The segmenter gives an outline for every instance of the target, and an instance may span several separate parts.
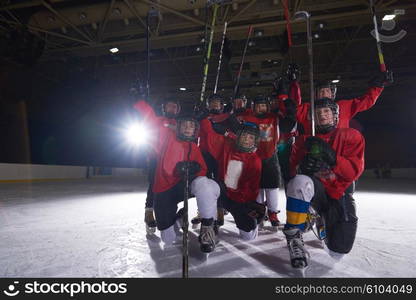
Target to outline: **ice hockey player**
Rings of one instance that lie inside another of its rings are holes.
[[[279,114],[270,112],[270,106],[269,99],[263,95],[257,95],[253,102],[253,110],[252,114],[242,116],[245,121],[254,123],[258,125],[260,132],[260,138],[257,153],[262,160],[262,166],[260,190],[257,200],[258,203],[266,203],[268,212],[267,211],[268,218],[274,230],[277,230],[280,223],[277,215],[278,213],[278,192],[280,184],[280,171],[278,159],[275,151],[279,137]]]
[[[150,124],[153,129],[152,134],[154,141],[162,142],[167,130],[175,130],[176,126],[176,122],[175,117],[180,113],[181,107],[178,101],[171,99],[167,99],[162,102],[162,116],[157,116],[153,109],[141,109],[141,102],[137,102],[133,107],[143,115],[143,121],[148,124]],[[145,205],[145,215],[144,220],[148,234],[156,231],[156,221],[154,217],[153,202],[153,194],[152,190],[156,164],[156,149],[161,146],[156,144],[155,149],[151,148],[147,156],[148,174],[149,187],[148,187]]]
[[[199,145],[207,167],[207,177],[212,179],[216,179],[217,173],[217,163],[215,159],[212,154],[209,150],[207,146],[207,133],[205,128],[213,126],[215,129],[215,125],[223,122],[231,115],[228,113],[224,113],[224,108],[225,102],[223,98],[220,94],[213,94],[207,98],[207,108],[202,108],[198,111],[197,116],[201,123],[201,129],[199,135]],[[224,211],[222,207],[218,207],[217,216],[217,225],[222,226],[224,222]],[[191,221],[194,227],[201,222],[201,219],[199,213]]]
[[[153,205],[156,219],[157,227],[161,232],[161,238],[164,243],[168,245],[172,244],[176,239],[179,232],[179,224],[182,216],[180,212],[177,212],[177,204],[184,200],[184,190],[185,186],[184,175],[188,168],[189,178],[190,193],[196,197],[198,209],[201,216],[201,228],[199,238],[202,252],[210,252],[214,250],[216,242],[216,237],[214,231],[214,220],[216,216],[217,199],[219,195],[219,188],[215,181],[206,177],[206,166],[199,148],[196,143],[199,129],[199,122],[194,118],[190,116],[183,116],[176,119],[176,130],[167,130],[161,141],[155,143],[160,146],[156,149],[157,159],[153,188],[154,200]],[[148,112],[153,109],[144,101],[139,101],[135,106],[142,112]]]
[[[330,254],[338,257],[349,252],[352,248],[355,238],[357,227],[357,219],[354,200],[350,194],[345,192],[352,182],[358,178],[364,169],[364,150],[365,144],[363,136],[356,130],[351,128],[336,128],[339,120],[339,106],[330,98],[317,99],[315,103],[316,117],[316,136],[298,136],[293,146],[290,161],[293,178],[289,181],[286,192],[287,200],[287,222],[284,229],[290,256],[292,267],[302,269],[308,266],[308,253],[304,246],[302,234],[306,226],[308,212],[312,208],[321,216],[325,225],[324,240]]]
[[[247,122],[239,126],[236,137],[232,132],[225,130],[224,134],[226,137],[216,137],[210,133],[208,137],[207,145],[218,162],[218,182],[221,188],[221,194],[219,200],[224,208],[231,213],[239,230],[241,238],[245,240],[251,240],[256,238],[258,234],[258,225],[265,215],[265,205],[256,202],[260,187],[261,163],[261,159],[256,153],[260,132],[256,124]],[[214,139],[219,140],[223,143],[223,148],[218,148],[210,149]]]

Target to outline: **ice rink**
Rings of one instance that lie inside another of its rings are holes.
[[[164,250],[158,230],[153,236],[147,236],[143,220],[146,187],[146,183],[130,179],[96,179],[52,182],[0,184],[0,277],[182,277],[182,261],[181,242]],[[358,208],[359,226],[353,251],[338,262],[330,257],[311,231],[305,235],[306,246],[311,256],[310,265],[306,272],[306,277],[416,277],[416,185],[414,180],[386,179],[360,179],[355,196]],[[190,240],[189,277],[296,277],[300,274],[292,270],[283,232],[261,231],[257,240],[250,242],[240,241],[237,237],[237,230],[231,216],[227,215],[219,235],[220,243],[207,260],[199,251],[198,232],[190,228]],[[280,197],[281,221],[285,220],[285,198],[281,190]],[[196,200],[190,199],[190,218],[196,214]]]

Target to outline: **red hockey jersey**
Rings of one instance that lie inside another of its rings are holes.
[[[242,203],[255,201],[258,195],[260,187],[261,167],[262,167],[261,160],[257,153],[248,153],[237,151],[235,148],[235,142],[233,139],[219,135],[212,135],[213,129],[211,128],[208,132],[207,146],[210,152],[218,162],[218,177],[220,181],[224,182],[227,188],[227,197],[233,201]],[[221,147],[216,147],[221,144]],[[210,148],[214,145],[215,148]]]
[[[182,140],[178,140],[174,131],[168,131],[158,153],[154,184],[153,187],[153,192],[158,193],[163,192],[168,190],[180,182],[181,179],[175,171],[177,163],[183,161],[195,161],[199,163],[201,167],[201,169],[196,176],[205,176],[207,171],[206,165],[199,148],[194,142],[180,141]]]
[[[350,128],[338,128],[326,134],[317,134],[316,136],[322,139],[329,144],[336,153],[336,165],[332,169],[324,170],[314,174],[323,184],[327,193],[331,198],[338,199],[342,196],[346,189],[360,176],[364,169],[364,158],[365,142],[363,137],[357,130]],[[306,154],[304,144],[307,137],[303,135],[297,137],[292,149],[290,160],[291,175],[294,176],[298,166]]]
[[[265,118],[259,118],[251,114],[246,114],[242,116],[245,121],[254,123],[259,126],[260,134],[260,138],[257,153],[262,160],[270,158],[275,152],[277,143],[279,139],[279,119],[277,115],[273,113],[268,113]]]

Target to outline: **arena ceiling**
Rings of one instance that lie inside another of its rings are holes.
[[[204,37],[206,19],[210,24],[213,11],[212,7],[207,8],[205,0],[88,0],[26,0],[16,1],[0,0],[0,35],[9,42],[15,32],[30,31],[43,47],[38,56],[34,54],[36,62],[31,76],[59,83],[65,84],[70,76],[80,76],[100,83],[103,96],[110,94],[123,94],[136,79],[145,80],[147,62],[146,39],[146,18],[151,7],[159,13],[158,21],[152,25],[150,44],[150,62],[151,94],[155,99],[168,96],[176,96],[190,103],[200,98],[203,67],[203,45],[200,40]],[[302,85],[307,95],[308,87],[308,59],[306,43],[306,25],[304,21],[291,20],[293,46],[286,50],[284,34],[286,23],[282,0],[227,0],[220,6],[214,28],[214,44],[209,66],[207,93],[212,93],[217,70],[219,53],[224,22],[228,22],[227,37],[230,43],[228,56],[224,57],[221,72],[219,90],[227,95],[231,94],[244,47],[249,25],[253,26],[254,30],[247,53],[241,78],[241,91],[250,95],[261,92],[270,93],[272,80],[284,72],[290,62],[298,63],[302,72]],[[320,80],[340,79],[341,93],[348,94],[361,87],[377,69],[378,60],[375,40],[371,34],[373,27],[368,0],[288,0],[289,6],[288,13],[292,18],[296,11],[304,10],[310,13],[312,23],[315,79]],[[414,0],[375,0],[379,23],[384,15],[396,12],[395,21],[384,24],[381,28],[382,35],[391,37],[389,43],[383,43],[387,66],[402,78],[401,83],[412,82],[416,75],[408,61],[415,61],[415,41],[416,5]],[[18,64],[23,64],[16,56],[10,55],[3,58]],[[119,52],[112,54],[109,49],[118,47]]]

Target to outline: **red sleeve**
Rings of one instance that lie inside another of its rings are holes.
[[[367,110],[373,106],[382,92],[384,88],[376,87],[370,87],[366,93],[362,96],[357,98],[350,99],[337,101],[337,102],[340,107],[340,113],[344,114],[348,119],[348,121],[353,117],[359,112]]]
[[[212,127],[211,121],[207,119],[203,119],[200,123],[201,131],[201,136],[204,140],[204,148],[207,148],[202,150],[207,150],[217,161],[223,151],[223,147],[225,139],[223,135],[216,133]]]
[[[293,80],[292,82],[291,80],[289,91],[289,98],[293,100],[297,106],[301,105],[302,101],[301,95],[301,91],[299,83],[297,80]]]
[[[147,102],[143,100],[140,100],[133,105],[133,106],[143,117],[146,123],[147,122],[157,122],[157,117],[153,109]]]
[[[333,169],[334,174],[339,178],[341,178],[345,181],[354,181],[360,176],[364,169],[364,157],[365,141],[362,135],[357,131],[353,129],[347,131],[344,135],[345,141],[343,144],[341,152],[337,150],[337,161],[336,165]]]

